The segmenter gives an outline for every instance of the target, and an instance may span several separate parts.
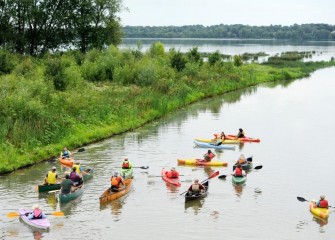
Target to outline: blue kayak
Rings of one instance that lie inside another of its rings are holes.
[[[224,146],[223,144],[219,145],[215,145],[214,143],[210,143],[200,142],[195,140],[194,143],[197,145],[195,146],[206,148],[224,149],[231,150],[235,150],[235,146],[226,144]]]

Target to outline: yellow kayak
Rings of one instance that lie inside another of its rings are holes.
[[[189,165],[206,166],[222,166],[226,167],[228,164],[227,162],[213,161],[207,162],[202,159],[176,159],[178,160],[178,164],[183,165]]]
[[[218,140],[220,139],[212,139],[198,138],[194,139],[199,142],[212,143],[217,141]],[[241,141],[237,139],[235,140],[226,140],[221,143],[223,144],[237,144],[241,143]]]
[[[310,211],[315,215],[319,217],[324,219],[328,218],[329,214],[329,210],[326,208],[324,208],[314,207],[314,205],[311,201],[310,204]]]

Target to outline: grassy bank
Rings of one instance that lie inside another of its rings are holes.
[[[112,46],[103,52],[94,50],[85,55],[76,52],[54,55],[48,55],[38,58],[14,55],[0,51],[0,160],[0,173],[5,173],[49,158],[58,154],[64,145],[71,149],[120,133],[133,129],[197,100],[265,82],[287,79],[288,80],[305,77],[317,69],[335,65],[335,62],[313,62],[307,63],[277,58],[265,64],[244,64],[236,58],[230,62],[225,61],[214,53],[208,57],[209,62],[203,62],[196,48],[185,54],[174,51],[165,52],[163,44],[155,43],[145,54],[137,50],[120,50]]]

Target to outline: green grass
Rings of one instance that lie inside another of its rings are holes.
[[[201,99],[221,94],[265,82],[280,80],[290,80],[305,77],[317,69],[335,65],[335,62],[312,62],[290,61],[284,60],[279,63],[270,62],[266,64],[247,64],[237,67],[231,62],[219,62],[211,66],[207,63],[187,62],[184,69],[177,71],[171,67],[172,52],[162,53],[161,46],[155,51],[139,55],[127,50],[122,51],[112,46],[105,51],[101,52],[95,50],[85,55],[80,55],[81,59],[78,62],[78,53],[69,52],[62,55],[47,56],[39,58],[26,57],[6,54],[6,59],[13,59],[8,67],[4,61],[2,74],[0,78],[0,153],[0,173],[5,173],[39,162],[57,155],[64,145],[72,149],[127,131],[135,129],[151,121]]]

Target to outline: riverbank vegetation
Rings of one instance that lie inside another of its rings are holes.
[[[323,24],[302,24],[300,25],[296,24],[289,26],[276,25],[264,26],[252,26],[239,24],[231,25],[220,24],[220,25],[207,26],[199,25],[177,26],[127,26],[123,27],[124,37],[129,38],[230,38],[234,39],[238,38],[243,39],[275,39],[288,40],[311,41],[311,40],[318,41],[335,41],[335,25]]]
[[[200,99],[232,91],[265,82],[287,79],[294,79],[308,76],[313,70],[335,65],[333,61],[323,62],[303,62],[297,59],[282,58],[280,65],[277,59],[264,64],[245,63],[241,56],[235,56],[230,60],[225,59],[217,52],[208,55],[208,61],[204,60],[196,48],[192,48],[185,54],[173,49],[166,52],[163,45],[157,41],[146,53],[139,50],[121,50],[111,45],[107,50],[92,49],[85,54],[79,51],[70,51],[60,54],[48,54],[38,57],[14,54],[0,50],[0,61],[0,173],[10,172],[18,168],[42,161],[58,154],[64,145],[71,149],[117,134],[137,128],[146,123]]]

